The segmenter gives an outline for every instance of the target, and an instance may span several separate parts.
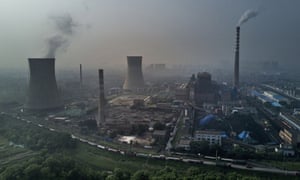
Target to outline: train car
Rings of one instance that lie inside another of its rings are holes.
[[[247,163],[247,161],[245,160],[234,159],[228,158],[220,158],[221,161],[229,162],[229,163],[241,165],[246,165]]]
[[[245,160],[240,160],[234,159],[232,163],[234,164],[241,165],[246,165],[247,163],[247,161]]]
[[[217,158],[219,157],[212,156],[204,156],[204,159],[213,160],[219,159]]]
[[[106,149],[105,146],[99,145],[98,143],[97,147],[100,149],[106,150],[104,149]]]
[[[97,146],[97,144],[93,142],[88,141],[88,144],[92,146]]]
[[[147,157],[152,156],[147,154],[141,153],[136,153],[136,156],[139,157]]]
[[[116,149],[110,148],[106,149],[111,152],[118,152],[118,150]]]
[[[203,164],[203,161],[195,159],[182,159],[183,162],[192,163],[199,164]]]
[[[216,166],[223,167],[231,167],[231,164],[229,163],[224,162],[220,161],[217,161],[216,164]]]
[[[167,160],[180,161],[181,161],[181,158],[176,157],[172,157],[171,156],[164,158]]]

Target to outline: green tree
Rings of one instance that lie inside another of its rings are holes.
[[[203,154],[207,154],[209,151],[209,145],[207,141],[192,141],[190,144],[191,152],[196,154],[200,153]]]
[[[163,124],[160,122],[156,122],[153,126],[154,129],[157,130],[164,130],[166,128],[165,124]]]
[[[132,180],[149,180],[150,178],[149,172],[144,170],[140,170],[136,172],[135,172],[131,179]]]
[[[37,180],[41,178],[41,174],[40,172],[41,166],[36,164],[31,164],[25,169],[23,170],[25,171],[23,171],[26,178],[31,180],[35,180],[35,179]]]

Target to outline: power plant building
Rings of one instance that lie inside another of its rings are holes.
[[[56,81],[55,72],[55,58],[28,58],[29,65],[30,75],[27,104],[24,106],[28,109],[35,110],[45,110],[58,108],[62,106],[62,104],[59,93]]]
[[[140,88],[144,88],[144,81],[142,69],[142,56],[127,56],[127,65],[128,65],[126,78],[123,87],[123,89],[128,90],[135,90]]]
[[[202,103],[214,103],[216,100],[216,94],[215,92],[217,88],[213,85],[210,74],[206,72],[202,72],[197,74],[197,77],[195,81],[194,90],[195,101],[196,105],[200,106],[204,104]]]

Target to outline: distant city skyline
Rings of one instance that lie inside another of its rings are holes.
[[[0,68],[27,68],[27,58],[34,57],[44,57],[47,52],[47,39],[58,34],[57,29],[52,21],[53,17],[70,16],[74,22],[74,31],[65,31],[70,33],[65,35],[68,41],[66,45],[56,53],[56,63],[58,68],[71,67],[77,68],[80,63],[87,67],[99,67],[103,66],[120,67],[126,68],[126,56],[135,55],[143,56],[143,64],[159,63],[172,64],[205,64],[217,67],[233,67],[234,55],[235,28],[241,15],[248,9],[259,9],[260,15],[241,27],[241,34],[240,65],[241,67],[264,61],[278,61],[280,67],[284,64],[290,67],[299,65],[300,29],[300,14],[299,10],[300,1],[294,0],[289,1],[271,0],[238,1],[234,0],[223,1],[213,0],[191,0],[187,1],[173,0],[162,1],[132,0],[125,1],[117,0],[96,1],[80,0],[45,0],[41,1],[35,0],[29,0],[22,2],[15,0],[2,0],[0,11],[0,19],[2,26],[0,37]]]

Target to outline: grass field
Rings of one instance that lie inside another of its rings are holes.
[[[37,152],[34,152],[25,148],[18,147],[12,146],[14,145],[9,145],[9,142],[4,138],[0,136],[0,166],[3,166],[12,164],[16,162],[21,161],[28,159],[29,159],[37,154]]]
[[[138,170],[142,168],[145,168],[149,170],[158,170],[163,168],[166,166],[171,166],[179,170],[185,170],[192,166],[185,163],[168,161],[151,159],[152,158],[143,158],[125,155],[123,155],[116,153],[109,152],[95,148],[85,144],[79,143],[77,148],[68,154],[73,157],[80,162],[88,164],[96,168],[107,170],[112,170],[115,168],[119,168],[127,170],[133,172]]]
[[[275,167],[282,169],[290,170],[294,170],[299,171],[300,169],[300,162],[292,161],[264,161],[264,163],[268,164]]]
[[[176,172],[180,174],[185,173],[188,168],[192,167],[196,167],[200,169],[203,173],[212,172],[220,173],[224,174],[231,173],[238,173],[242,175],[249,176],[259,176],[265,179],[271,179],[274,177],[281,179],[281,177],[285,178],[285,175],[272,175],[267,173],[257,172],[252,172],[245,170],[236,170],[229,168],[220,167],[203,165],[196,164],[192,164],[180,162],[170,161],[147,158],[136,157],[134,156],[123,155],[102,150],[79,142],[76,149],[68,151],[68,155],[78,162],[84,165],[88,165],[98,170],[113,171],[116,167],[133,173],[138,170],[145,169],[151,172],[155,172],[161,170],[167,166],[176,169]]]

